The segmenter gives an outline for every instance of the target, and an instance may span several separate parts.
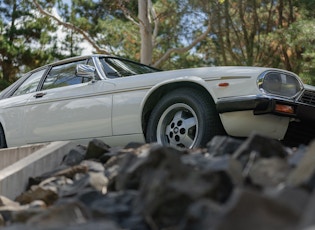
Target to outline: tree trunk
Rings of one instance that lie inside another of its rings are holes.
[[[138,0],[138,4],[139,16],[140,23],[139,23],[141,39],[141,63],[149,65],[153,64],[152,63],[152,55],[153,51],[152,36],[152,27],[149,18],[149,7],[148,0]]]

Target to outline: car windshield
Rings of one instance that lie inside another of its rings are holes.
[[[118,58],[109,57],[105,57],[100,59],[101,62],[104,70],[107,76],[107,77],[112,78],[119,77],[123,77],[141,74],[157,72],[161,71],[161,70],[145,65],[127,60]]]

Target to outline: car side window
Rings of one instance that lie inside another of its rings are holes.
[[[87,60],[80,60],[80,61],[68,63],[56,66],[53,66],[49,72],[45,80],[43,85],[42,90],[50,89],[60,87],[73,85],[83,83],[87,81],[87,79],[85,78],[76,76],[75,72],[77,64],[85,64]]]
[[[47,69],[44,69],[40,70],[31,74],[17,89],[13,94],[12,96],[16,96],[25,94],[34,92],[36,91],[40,81],[42,77],[46,70]]]

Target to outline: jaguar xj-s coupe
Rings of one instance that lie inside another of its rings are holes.
[[[9,147],[29,144],[62,140],[82,140],[101,139],[110,146],[121,145],[131,142],[154,142],[178,148],[192,148],[205,146],[214,135],[228,135],[236,137],[247,137],[253,132],[283,141],[309,142],[315,135],[313,122],[315,115],[315,87],[304,85],[298,76],[291,72],[279,69],[256,67],[207,67],[164,71],[118,57],[99,55],[92,55],[72,58],[56,62],[36,69],[24,75],[0,94],[0,147]]]

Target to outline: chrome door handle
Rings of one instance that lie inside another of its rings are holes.
[[[47,94],[43,92],[41,92],[34,95],[35,98],[40,98],[44,96],[45,95]]]

